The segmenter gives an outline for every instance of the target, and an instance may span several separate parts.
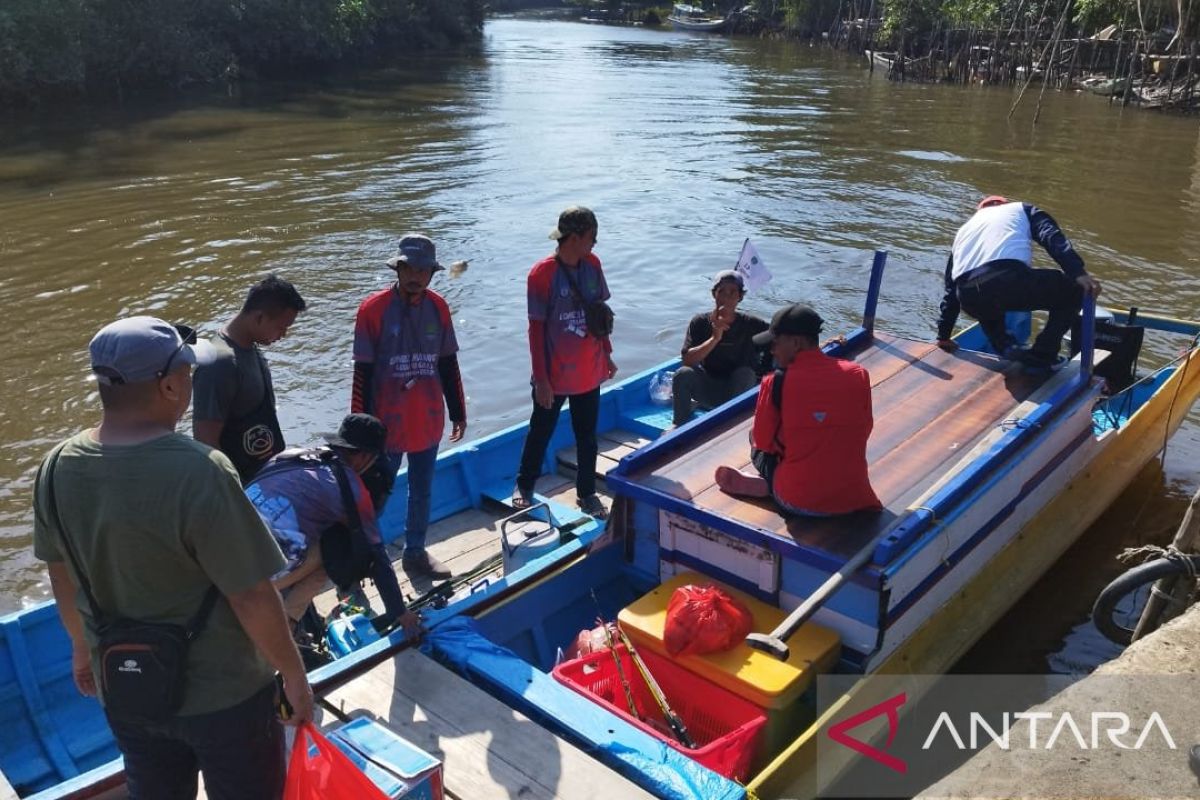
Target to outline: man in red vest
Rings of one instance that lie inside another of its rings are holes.
[[[826,355],[818,345],[823,319],[809,306],[795,304],[776,312],[768,330],[754,337],[754,345],[770,347],[778,369],[761,383],[752,433],[752,460],[760,475],[750,475],[724,465],[716,470],[715,480],[722,490],[735,495],[774,498],[783,511],[790,515],[827,516],[882,507],[869,482],[866,445],[873,425],[870,374],[858,364]]]
[[[386,425],[385,461],[392,477],[407,456],[408,504],[402,565],[408,573],[432,579],[449,578],[452,572],[424,548],[431,511],[431,495],[438,448],[444,432],[447,410],[452,424],[449,442],[460,442],[467,428],[465,396],[457,356],[458,346],[448,305],[441,295],[428,288],[434,272],[441,270],[434,243],[426,236],[411,233],[400,239],[397,255],[386,263],[397,272],[397,280],[388,288],[371,294],[359,307],[356,318],[353,353],[354,377],[351,412],[372,414]]]

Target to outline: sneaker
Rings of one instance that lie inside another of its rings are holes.
[[[422,550],[412,555],[406,551],[402,557],[402,567],[406,572],[433,579],[449,579],[452,575],[452,571],[441,562],[426,551]]]
[[[578,507],[586,514],[597,520],[607,520],[608,512],[597,494],[592,494],[578,499]]]

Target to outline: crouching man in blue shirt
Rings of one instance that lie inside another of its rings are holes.
[[[369,414],[354,413],[344,419],[337,433],[323,434],[330,448],[284,451],[272,458],[247,487],[245,492],[268,525],[287,561],[287,567],[271,579],[282,595],[286,614],[295,626],[311,602],[331,580],[344,593],[352,590],[365,578],[370,577],[378,589],[386,611],[371,621],[381,632],[398,623],[412,637],[419,633],[419,615],[406,609],[399,584],[380,535],[373,501],[361,477],[383,452],[387,431],[382,422]]]

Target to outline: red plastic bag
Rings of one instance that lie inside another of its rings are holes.
[[[699,586],[688,584],[677,588],[669,601],[664,631],[664,645],[669,655],[714,653],[732,649],[751,632],[753,624],[752,615],[745,605],[722,590],[712,585]]]
[[[610,643],[617,637],[612,627],[613,623],[600,623],[595,628],[582,630],[564,653],[564,660],[574,660],[590,653],[610,649]]]
[[[311,723],[304,723],[297,729],[286,779],[283,800],[388,800],[387,796],[334,745],[329,742]],[[316,754],[309,755],[309,739],[316,746]]]

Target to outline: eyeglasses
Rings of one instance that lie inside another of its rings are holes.
[[[181,342],[168,359],[163,368],[157,373],[157,377],[161,378],[169,374],[173,363],[176,358],[186,346],[195,344],[197,341],[197,334],[195,329],[186,325],[177,324],[173,326],[181,338]]]

